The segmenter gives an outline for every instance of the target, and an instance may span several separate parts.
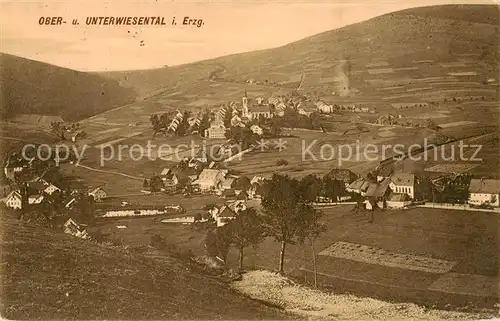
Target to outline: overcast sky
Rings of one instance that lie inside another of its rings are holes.
[[[280,46],[318,33],[361,21],[389,12],[408,8],[435,4],[458,3],[484,3],[489,1],[415,0],[397,1],[349,1],[345,0],[285,1],[276,2],[258,1],[163,1],[159,0],[127,1],[22,1],[10,2],[1,0],[0,13],[1,51],[20,56],[78,70],[91,71],[142,69],[181,64],[228,54]],[[163,16],[169,23],[174,15],[177,19],[178,26],[85,26],[86,16]],[[38,21],[41,16],[62,16],[68,23],[60,26],[39,26]],[[184,16],[203,19],[205,25],[200,28],[180,25]],[[80,26],[71,26],[71,19],[79,19]]]

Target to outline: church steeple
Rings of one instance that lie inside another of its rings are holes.
[[[243,106],[242,115],[244,117],[248,117],[249,113],[248,106],[248,100],[246,88],[245,89],[244,96],[242,98],[242,108]]]

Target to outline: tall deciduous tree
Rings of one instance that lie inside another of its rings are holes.
[[[320,234],[326,231],[326,226],[320,222],[322,216],[322,212],[318,210],[311,208],[308,213],[308,215],[303,215],[304,223],[304,229],[300,230],[299,235],[299,240],[303,243],[307,239],[311,246],[313,260],[314,280],[314,286],[317,287],[317,268],[316,257],[315,242]]]
[[[321,194],[323,185],[321,179],[316,176],[317,175],[310,174],[302,178],[299,184],[299,188],[300,188],[306,201],[312,202],[316,201],[316,200],[320,195]]]
[[[284,175],[274,174],[272,179],[266,182],[268,188],[262,199],[263,215],[263,221],[268,235],[273,237],[276,241],[281,243],[281,247],[279,265],[279,272],[283,274],[284,268],[284,259],[287,244],[294,244],[298,241],[300,241],[308,227],[307,225],[311,220],[310,216],[315,214],[314,210],[310,204],[304,197],[301,191],[298,181]]]
[[[261,219],[254,208],[247,208],[239,213],[237,218],[228,223],[231,232],[231,244],[237,248],[239,252],[239,265],[240,271],[243,267],[244,249],[249,246],[255,246],[263,240],[264,235],[264,231]]]

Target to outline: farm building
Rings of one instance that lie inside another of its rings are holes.
[[[99,187],[97,187],[88,193],[88,195],[93,197],[96,202],[98,202],[106,198],[107,197],[107,193],[103,188]]]
[[[222,186],[222,182],[223,182],[226,175],[226,171],[215,169],[204,169],[200,174],[198,178],[195,182],[203,192],[214,191]]]
[[[332,113],[334,112],[334,108],[333,105],[329,105],[321,101],[319,101],[315,103],[317,110],[323,113]]]
[[[492,179],[472,179],[469,186],[469,197],[468,204],[475,206],[488,205],[497,207],[499,206],[500,190],[500,180]]]
[[[357,175],[348,169],[333,168],[330,172],[325,175],[330,178],[336,180],[342,181],[345,185],[346,187],[357,179]]]
[[[63,230],[64,234],[68,234],[85,239],[87,239],[90,237],[87,232],[85,228],[80,224],[79,224],[74,220],[70,218],[64,223]]]

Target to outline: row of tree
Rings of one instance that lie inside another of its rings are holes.
[[[310,185],[309,181],[297,180],[285,175],[276,174],[269,180],[265,182],[269,185],[262,199],[262,210],[260,214],[253,208],[248,208],[238,214],[237,218],[229,222],[225,225],[208,234],[206,244],[210,255],[218,256],[225,260],[229,247],[234,246],[239,252],[239,267],[243,269],[244,249],[250,246],[256,246],[266,237],[270,237],[280,244],[279,263],[278,271],[284,273],[284,265],[287,246],[291,244],[304,244],[307,240],[312,247],[314,268],[316,272],[314,243],[317,237],[325,230],[325,226],[320,222],[322,215],[321,211],[313,208],[311,194],[304,193],[304,189]]]

